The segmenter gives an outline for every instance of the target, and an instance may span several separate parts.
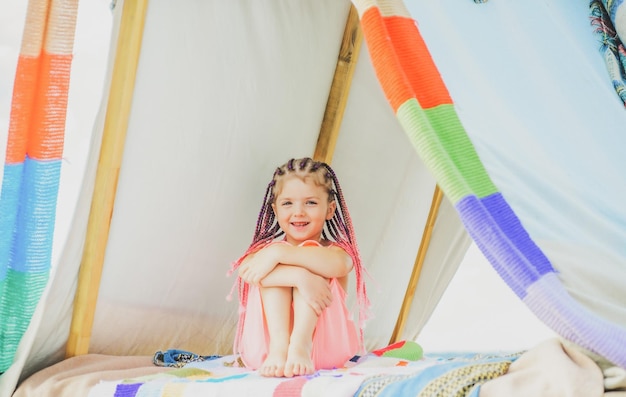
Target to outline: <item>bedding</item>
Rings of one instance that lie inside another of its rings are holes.
[[[522,353],[485,355],[472,353],[423,356],[421,348],[417,343],[404,341],[374,351],[363,356],[355,356],[341,368],[317,371],[309,376],[289,378],[267,378],[243,367],[237,357],[232,355],[205,360],[194,360],[181,367],[164,372],[120,380],[98,382],[89,392],[89,397],[146,396],[222,396],[228,395],[245,396],[395,396],[407,394],[422,396],[438,395],[451,396],[478,396],[480,385],[489,380],[505,374],[511,364]]]
[[[168,354],[176,351],[158,352],[153,356],[123,357],[89,354],[68,359],[38,372],[22,383],[12,397],[77,396],[100,397],[144,397],[249,396],[329,396],[384,397],[391,396],[444,397],[528,397],[626,397],[626,372],[622,368],[599,365],[585,353],[556,339],[550,339],[527,351],[514,353],[483,353],[467,352],[423,353],[420,346],[413,342],[400,342],[353,358],[341,368],[319,371],[309,376],[289,378],[266,378],[241,366],[236,356],[204,356],[184,354]]]

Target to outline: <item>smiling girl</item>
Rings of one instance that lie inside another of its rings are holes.
[[[362,337],[362,324],[368,303],[362,274],[363,270],[349,214],[335,173],[327,164],[307,158],[290,160],[276,170],[268,186],[258,219],[252,243],[246,253],[233,264],[232,270],[238,270],[239,282],[240,314],[233,352],[239,355],[246,366],[259,371],[262,376],[288,377],[311,374],[316,370],[342,367],[349,359],[363,350]],[[357,298],[360,305],[361,332],[359,333],[346,306],[346,291],[349,275],[354,270],[356,277]]]

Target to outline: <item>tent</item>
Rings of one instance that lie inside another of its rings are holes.
[[[8,264],[5,278],[35,268],[41,271],[33,285],[14,296],[7,287],[3,315],[9,311],[18,325],[3,322],[3,390],[10,393],[19,379],[63,359],[66,354],[149,355],[162,348],[175,347],[206,353],[226,354],[231,347],[237,303],[225,301],[234,280],[225,277],[228,266],[249,244],[261,195],[274,167],[289,158],[310,155],[333,163],[346,193],[363,257],[373,281],[369,284],[374,317],[365,330],[368,350],[402,339],[414,340],[430,316],[473,238],[506,283],[542,321],[563,337],[623,367],[626,315],[622,285],[625,280],[624,227],[626,216],[617,199],[623,196],[623,107],[610,82],[589,23],[588,6],[563,2],[523,4],[450,2],[381,2],[382,18],[362,19],[369,2],[329,1],[306,2],[113,2],[111,49],[101,110],[93,123],[84,169],[77,172],[80,191],[66,218],[67,231],[55,230],[55,257],[51,238],[20,241],[22,230],[50,233],[55,223],[56,191],[63,161],[57,142],[42,142],[40,153],[52,145],[54,157],[37,156],[30,145],[25,163],[6,161],[3,183],[3,258]],[[70,26],[76,2],[29,2],[29,14],[53,24],[38,48],[71,62],[72,29],[64,33],[52,28]],[[37,183],[53,174],[44,207],[20,205],[29,199],[6,200],[30,188],[7,189],[13,170],[33,170]],[[400,23],[402,30],[395,32],[395,15],[409,14],[418,22],[419,33]],[[25,316],[14,313],[15,301],[23,302]],[[411,93],[417,84],[433,91]],[[387,42],[380,33],[381,26],[389,30]],[[18,227],[5,214],[15,214]]]

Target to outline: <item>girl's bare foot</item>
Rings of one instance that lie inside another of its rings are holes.
[[[270,346],[270,351],[268,355],[262,365],[258,369],[259,374],[263,376],[270,377],[284,377],[284,371],[287,355],[287,348],[278,348],[272,349]]]
[[[287,359],[284,368],[284,376],[289,377],[312,374],[314,371],[314,367],[311,358],[311,344],[301,344],[291,343],[288,350]]]

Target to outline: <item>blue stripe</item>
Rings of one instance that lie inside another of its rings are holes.
[[[19,272],[34,272],[39,273],[49,270],[51,260],[53,236],[55,223],[56,209],[61,167],[61,160],[42,161],[26,158],[24,166],[24,181],[22,187],[21,198],[16,221],[16,227],[11,268]]]
[[[3,172],[2,190],[0,196],[0,282],[5,279],[9,265],[13,244],[14,231],[16,226],[16,221],[18,209],[20,185],[24,167],[23,163],[18,164],[5,164]]]

